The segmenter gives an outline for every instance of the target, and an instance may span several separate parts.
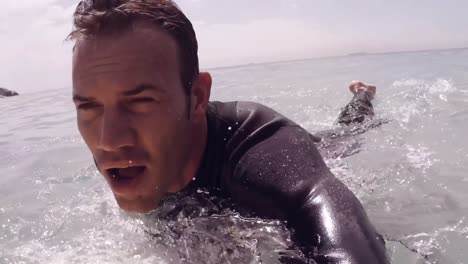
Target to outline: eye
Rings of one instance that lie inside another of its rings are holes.
[[[131,100],[132,103],[152,103],[157,101],[153,98],[149,97],[139,97],[141,98],[136,98]]]
[[[77,109],[80,110],[88,110],[98,107],[98,105],[94,103],[84,103],[77,105]]]
[[[148,113],[156,109],[155,105],[156,106],[158,102],[155,98],[151,97],[136,97],[138,98],[133,98],[129,100],[128,105],[130,111],[137,113]]]

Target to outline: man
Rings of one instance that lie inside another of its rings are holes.
[[[208,188],[220,195],[248,208],[259,216],[286,220],[293,230],[298,243],[315,249],[311,257],[318,263],[387,263],[383,241],[373,228],[357,198],[332,174],[321,158],[314,143],[315,138],[297,124],[265,106],[249,102],[209,102],[212,81],[209,73],[199,72],[196,37],[190,22],[171,0],[95,0],[80,2],[74,16],[74,30],[69,37],[76,41],[73,56],[73,99],[76,105],[78,128],[93,155],[97,166],[110,186],[119,205],[124,211],[145,212],[155,209],[165,194],[179,192],[189,188]],[[365,85],[355,85],[356,94],[373,94]]]

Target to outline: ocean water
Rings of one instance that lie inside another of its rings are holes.
[[[313,133],[335,127],[335,120],[340,110],[352,97],[346,87],[351,80],[357,79],[377,85],[377,95],[374,104],[377,117],[390,121],[351,139],[358,148],[351,156],[324,157],[329,167],[360,199],[374,224],[387,240],[388,254],[393,263],[403,264],[424,263],[468,263],[468,83],[468,49],[343,57],[263,64],[257,64],[211,70],[214,81],[212,99],[221,101],[248,100],[264,103],[291,118]],[[288,231],[282,222],[242,217],[235,212],[225,209],[207,193],[200,191],[196,196],[172,197],[156,212],[150,215],[129,215],[119,210],[103,179],[96,170],[87,149],[77,132],[70,88],[26,94],[0,100],[0,263],[279,263],[279,256],[300,254],[292,249]],[[187,212],[176,209],[176,201],[193,208]],[[175,212],[175,218],[160,217]]]

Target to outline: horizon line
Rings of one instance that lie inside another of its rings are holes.
[[[335,58],[350,57],[357,57],[373,55],[386,55],[395,54],[416,53],[438,51],[463,50],[468,50],[468,47],[457,47],[455,48],[442,48],[428,49],[406,50],[393,51],[375,52],[354,52],[345,54],[324,56],[320,56],[303,58],[289,59],[279,60],[275,60],[260,62],[253,62],[237,64],[222,66],[208,67],[203,70],[220,70],[225,69],[242,67],[256,65],[263,65],[268,64],[283,63],[305,61],[323,59]]]

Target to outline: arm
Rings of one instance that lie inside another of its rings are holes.
[[[371,224],[361,204],[351,191],[332,174],[322,159],[308,133],[303,129],[297,126],[284,126],[265,139],[261,136],[256,143],[254,134],[249,140],[251,147],[245,152],[236,164],[228,184],[231,197],[239,202],[247,205],[261,216],[272,217],[287,220],[289,226],[294,229],[296,242],[315,249],[312,258],[319,263],[377,263],[389,263],[385,253],[385,247],[384,242]]]

